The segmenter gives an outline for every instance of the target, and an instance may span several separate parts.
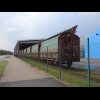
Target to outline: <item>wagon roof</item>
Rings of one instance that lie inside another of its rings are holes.
[[[77,25],[73,27],[63,31],[58,33],[57,34],[46,39],[40,42],[39,43],[43,42],[52,38],[57,36],[61,34],[63,34],[73,29],[73,28],[79,26]],[[33,46],[34,45],[30,46],[29,48]],[[35,45],[39,44],[37,43],[38,44],[33,44]]]
[[[73,27],[63,31],[56,34],[56,35],[49,37],[49,38],[42,41],[41,42],[45,41],[52,38],[57,36],[61,34],[63,34],[73,29],[73,28],[79,26],[77,25]]]

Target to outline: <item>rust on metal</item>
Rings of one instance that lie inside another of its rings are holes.
[[[39,59],[43,61],[43,60],[46,61],[46,57],[47,53],[45,50],[45,52],[43,51],[41,52],[42,45],[44,42],[45,41],[52,39],[56,39],[54,38],[58,39],[57,42],[58,40],[57,44],[57,48],[55,50],[55,47],[52,51],[52,48],[51,51],[48,51],[48,60],[51,61],[59,62],[59,43],[61,46],[61,61],[63,62],[67,62],[65,61],[69,62],[69,65],[73,63],[72,62],[76,61],[80,61],[80,39],[76,34],[75,36],[76,29],[78,25],[75,26],[69,29],[59,33],[47,39],[42,41],[37,44],[31,46],[29,47],[30,51],[27,52],[28,48],[24,49],[23,51],[24,55],[26,51],[26,55],[24,56],[29,57]],[[36,49],[33,53],[32,48],[33,47],[36,45],[38,46],[37,52],[38,51],[37,53],[36,51]],[[57,52],[53,51],[54,50],[58,51]]]

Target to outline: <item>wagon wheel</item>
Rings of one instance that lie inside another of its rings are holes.
[[[72,64],[72,62],[68,62],[67,66],[68,64],[68,68],[71,68]]]

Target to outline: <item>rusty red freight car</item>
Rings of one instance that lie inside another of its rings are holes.
[[[61,58],[62,64],[67,64],[66,68],[67,67],[71,67],[72,63],[72,62],[79,61],[80,61],[80,39],[76,34],[75,36],[76,29],[78,25],[77,25],[73,27],[60,33],[53,36],[35,45],[34,45],[30,48],[31,50],[30,49],[31,58],[38,60],[40,59],[40,61],[44,61],[44,63],[47,59],[47,46],[48,48],[48,58],[49,62],[54,63],[54,62],[58,64],[59,64],[59,43],[61,46]]]
[[[46,61],[44,60],[46,60],[47,50],[47,46],[48,48],[48,60],[52,62],[52,63],[54,62],[59,63],[59,43],[61,46],[61,58],[62,64],[65,64],[66,63],[68,68],[69,67],[72,65],[72,62],[79,61],[80,61],[80,39],[76,34],[75,36],[76,29],[78,25],[75,26],[67,30],[65,30],[65,31],[51,37],[45,40],[40,43],[39,44],[39,50],[40,48],[39,53],[40,60]]]
[[[66,67],[71,67],[72,63],[72,62],[79,61],[80,61],[80,39],[76,34],[75,36],[76,30],[76,29],[78,25],[75,26],[69,29],[55,35],[45,40],[43,40],[43,41],[31,46],[31,47],[26,48],[23,53],[24,57],[25,57],[37,60],[38,61],[46,62],[47,60],[47,46],[48,48],[48,57],[49,63],[53,63],[52,64],[54,63],[59,64],[59,44],[61,47],[61,62],[62,64],[66,64],[65,68]]]

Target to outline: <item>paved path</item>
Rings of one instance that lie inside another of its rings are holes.
[[[3,75],[0,80],[0,87],[14,87],[12,86],[17,87],[64,87],[68,86],[52,78],[50,77],[52,76],[50,76],[42,71],[41,71],[34,67],[32,67],[28,64],[27,64],[19,59],[13,56],[10,57],[12,58],[9,58],[7,66],[5,68]]]

